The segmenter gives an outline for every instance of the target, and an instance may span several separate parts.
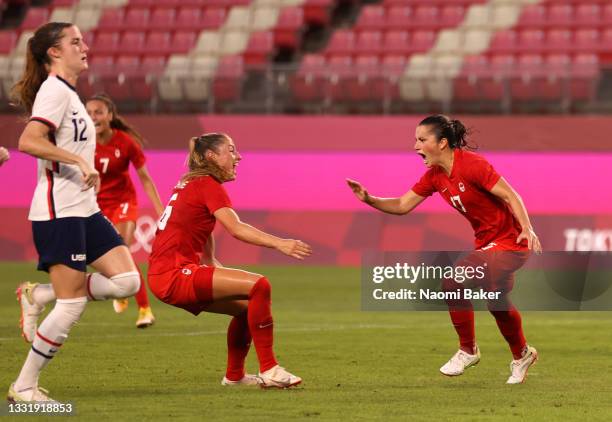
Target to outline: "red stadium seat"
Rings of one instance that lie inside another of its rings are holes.
[[[190,7],[181,7],[178,11],[175,21],[175,26],[177,30],[191,30],[193,31],[198,30],[202,27],[201,20],[202,13],[200,8]]]
[[[0,54],[8,54],[12,51],[16,44],[17,40],[17,32],[13,30],[2,30],[0,33]]]
[[[20,30],[32,30],[37,28],[48,21],[49,15],[49,11],[47,8],[35,7],[30,7],[27,11],[26,15],[20,26]]]
[[[457,6],[449,5],[451,6],[446,6],[441,9],[439,20],[442,27],[448,28],[449,27],[454,27],[458,25],[463,21],[465,13],[465,9],[461,6]]]
[[[596,27],[600,24],[602,15],[602,9],[600,5],[596,4],[577,4],[575,10],[575,14],[574,19],[576,24],[586,27]]]
[[[128,9],[125,15],[123,24],[124,28],[131,31],[140,29],[144,30],[148,28],[150,13],[149,9],[141,8],[136,8],[132,9]]]
[[[382,36],[381,32],[377,31],[363,31],[358,34],[355,47],[355,53],[362,55],[378,55],[383,52],[382,41]]]
[[[489,50],[494,53],[511,53],[516,51],[518,42],[517,39],[518,37],[516,31],[512,30],[503,30],[496,33],[492,41],[491,42]]]
[[[93,57],[89,61],[89,68],[90,72],[99,75],[103,76],[114,75],[115,73],[114,60],[113,56],[109,55],[98,55]]]
[[[568,29],[552,29],[547,32],[546,36],[546,40],[544,45],[546,52],[555,52],[555,53],[568,51],[568,47],[572,45],[572,40],[573,32]]]
[[[141,62],[142,71],[146,74],[161,75],[165,69],[166,61],[165,56],[159,55],[152,56],[146,55],[148,56],[144,56]]]
[[[170,34],[168,31],[154,31],[149,33],[146,37],[146,43],[145,41],[144,51],[150,52],[154,52],[157,54],[170,54],[173,50],[171,43]]]
[[[439,9],[434,6],[419,6],[414,9],[414,17],[412,23],[412,27],[416,26],[426,28],[434,28],[439,27]]]
[[[116,58],[114,66],[117,73],[128,75],[134,75],[140,73],[140,58],[136,55],[121,55]]]
[[[518,35],[518,47],[520,52],[538,52],[543,50],[544,46],[544,31],[537,29],[527,29],[522,31]]]
[[[325,50],[325,53],[328,57],[332,55],[341,55],[339,54],[349,55],[354,52],[355,39],[355,35],[353,31],[348,29],[339,29],[334,32]]]
[[[398,55],[388,55],[382,58],[381,68],[384,79],[383,91],[383,95],[382,97],[389,101],[395,100],[400,98],[399,87],[399,81],[405,70],[407,62],[407,57]],[[375,85],[374,91],[375,89],[374,95],[379,98],[380,92]]]
[[[92,50],[95,54],[99,54],[103,55],[108,54],[115,54],[119,49],[119,33],[112,31],[110,32],[99,32],[96,34]]]
[[[560,26],[565,27],[573,25],[573,7],[569,4],[551,4],[548,9],[548,24],[552,26]]]
[[[244,63],[241,56],[225,56],[220,61],[218,65],[212,87],[215,101],[220,102],[227,102],[234,101],[240,98],[243,74],[244,76]]]
[[[104,11],[100,19],[96,29],[104,31],[119,30],[123,27],[124,17],[125,13],[124,9],[118,8],[109,8]]]
[[[327,68],[329,73],[329,79],[326,80],[325,91],[332,100],[344,101],[350,98],[348,92],[348,88],[346,84],[349,79],[353,74],[353,64],[351,56],[347,55],[338,55],[329,57],[327,64]]]
[[[226,10],[222,8],[209,8],[205,9],[201,19],[201,24],[203,29],[216,29],[220,27],[225,21],[226,17]]]
[[[481,56],[469,56],[465,57],[461,72],[453,81],[453,99],[461,101],[470,101],[482,99],[480,83],[482,79],[490,76],[490,72],[487,70],[489,65],[486,56],[479,55]]]
[[[326,61],[324,55],[314,54],[305,54],[298,70],[291,80],[291,86],[294,97],[299,101],[308,102],[319,102],[325,98],[324,89],[324,81],[326,78]]]
[[[387,9],[386,20],[386,29],[391,30],[406,30],[413,26],[414,19],[412,15],[412,8],[404,6],[399,6],[395,7],[391,7]]]
[[[274,50],[274,39],[272,31],[264,31],[262,32],[258,32],[251,34],[246,49],[243,54],[245,64],[251,66],[263,65],[268,62],[268,57]]]
[[[121,37],[120,44],[120,52],[123,54],[140,54],[144,51],[145,43],[145,33],[143,32],[129,31],[124,33]]]
[[[384,80],[381,74],[380,65],[378,57],[374,55],[357,56],[352,66],[352,74],[345,78],[345,86],[348,99],[352,101],[365,101],[380,100],[384,97],[381,96],[377,98],[374,94],[376,85],[384,84]],[[381,90],[380,86],[377,91]]]
[[[510,92],[513,100],[524,101],[539,99],[537,90],[538,84],[541,79],[545,74],[542,66],[543,62],[542,56],[530,54],[520,56],[517,62],[516,72],[511,76],[510,83]]]
[[[197,37],[197,33],[193,31],[176,31],[172,38],[171,47],[171,53],[178,53],[183,54],[187,53],[195,47]]]
[[[174,8],[159,8],[152,11],[148,25],[148,30],[169,30],[174,29],[174,25],[176,16],[176,12]]]
[[[591,100],[595,98],[598,75],[600,70],[599,67],[599,61],[596,55],[592,54],[581,54],[575,56],[571,69],[570,88],[569,88],[571,100],[586,101]]]
[[[277,24],[274,28],[274,42],[276,46],[285,48],[296,49],[300,46],[301,30],[304,24],[303,8],[295,7],[285,7],[280,13]]]
[[[547,16],[547,10],[545,6],[540,4],[534,4],[525,6],[519,18],[518,23],[518,27],[531,27],[542,28],[546,24]]]
[[[415,31],[412,35],[411,48],[416,52],[424,52],[432,48],[435,42],[436,38],[436,33],[433,31],[424,30]]]
[[[573,50],[580,53],[593,52],[597,51],[599,47],[600,32],[595,29],[578,29],[574,34],[574,41],[571,46]]]
[[[305,22],[312,25],[316,25],[323,26],[329,24],[330,20],[331,12],[334,6],[334,0],[305,0],[302,5],[304,12],[304,18]]]
[[[385,12],[385,8],[380,5],[367,5],[363,7],[363,8],[355,26],[356,30],[384,30],[387,26],[387,19]]]
[[[393,30],[385,33],[384,37],[383,46],[382,44],[384,54],[393,55],[401,55],[408,56],[414,52],[410,42],[410,33],[405,31],[399,30]]]
[[[601,18],[601,22],[603,26],[607,27],[612,26],[612,4],[606,4],[603,6],[603,10]]]

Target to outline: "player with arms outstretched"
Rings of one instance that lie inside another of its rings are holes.
[[[134,235],[138,213],[137,195],[128,171],[130,161],[136,170],[145,191],[159,217],[164,209],[156,187],[145,165],[145,156],[142,150],[143,137],[118,113],[117,108],[111,98],[103,94],[98,94],[87,101],[86,108],[96,127],[96,141],[95,168],[99,172],[101,185],[96,199],[102,212],[113,224],[127,245],[131,245]],[[155,319],[150,307],[145,283],[141,275],[141,287],[135,297],[139,310],[136,324],[137,328],[145,328],[153,324]],[[128,305],[128,298],[113,300],[114,310],[119,313],[125,311]]]
[[[88,68],[87,59],[88,48],[78,28],[70,23],[51,22],[39,27],[28,41],[25,72],[12,91],[13,101],[31,116],[19,140],[18,150],[38,158],[37,183],[29,213],[35,245],[39,255],[38,269],[48,272],[52,284],[22,283],[17,291],[22,313],[22,335],[32,346],[18,378],[9,388],[7,399],[11,402],[24,401],[51,401],[44,389],[38,387],[39,375],[65,342],[72,326],[80,319],[88,299],[125,298],[138,292],[140,282],[137,271],[129,251],[111,224],[101,213],[96,202],[95,188],[99,181],[99,173],[94,169],[95,135],[94,126],[75,89],[79,74]],[[37,321],[46,304],[56,300],[55,306],[37,329]],[[91,274],[85,273],[88,264],[99,272]]]
[[[414,148],[429,169],[410,191],[398,198],[382,198],[371,196],[361,184],[349,179],[348,183],[358,199],[375,208],[387,213],[401,215],[408,213],[436,191],[453,207],[469,221],[475,232],[475,250],[463,262],[470,265],[488,264],[485,289],[500,292],[500,300],[488,302],[489,309],[495,318],[500,331],[509,344],[513,357],[508,384],[522,383],[525,379],[529,368],[538,358],[536,349],[528,345],[523,334],[521,316],[508,297],[514,282],[513,274],[526,262],[530,249],[540,254],[541,245],[531,225],[527,211],[521,198],[482,156],[467,150],[466,129],[459,120],[452,120],[442,114],[424,118],[416,128],[416,142]],[[439,371],[448,376],[461,375],[465,369],[478,363],[480,359],[480,352],[475,340],[473,307],[469,299],[447,300],[451,319],[460,339],[460,349]],[[467,287],[452,280],[445,280],[443,287],[447,292]]]
[[[266,388],[286,388],[299,384],[302,380],[278,365],[273,349],[273,321],[271,311],[271,286],[267,278],[259,274],[222,267],[215,257],[212,232],[218,220],[235,238],[251,244],[272,248],[297,259],[303,259],[311,254],[311,248],[300,240],[282,239],[263,232],[241,221],[236,213],[222,184],[235,179],[237,166],[241,158],[232,139],[224,133],[210,133],[190,139],[189,152],[189,171],[176,187],[160,220],[150,256],[148,278],[151,291],[162,301],[197,315],[202,312],[226,314],[233,316],[227,331],[228,360],[226,374],[222,381],[223,385],[260,385]],[[259,362],[259,376],[246,374],[244,364],[252,338]]]

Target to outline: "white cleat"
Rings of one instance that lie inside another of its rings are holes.
[[[538,359],[538,354],[537,350],[533,347],[527,346],[524,352],[523,357],[517,360],[513,360],[510,364],[511,375],[508,379],[506,383],[509,384],[520,384],[524,382],[527,377],[528,370]]]
[[[220,384],[226,386],[253,385],[258,385],[262,383],[262,380],[256,375],[249,374],[245,374],[240,380],[234,381],[230,380],[224,376]]]
[[[22,330],[22,336],[26,342],[31,343],[33,342],[37,328],[38,319],[44,310],[44,306],[39,305],[35,303],[32,294],[38,283],[25,282],[20,284],[15,293],[20,304],[21,312],[20,326]]]
[[[20,391],[16,391],[13,384],[10,385],[6,400],[10,403],[23,402],[51,402],[58,403],[54,400],[48,396],[48,391],[40,387],[36,387],[30,388]]]
[[[298,385],[302,382],[301,378],[290,373],[283,368],[277,365],[272,368],[268,370],[263,373],[259,373],[259,378],[261,378],[261,384],[260,384],[262,388],[287,388]]]
[[[128,308],[129,302],[127,298],[124,298],[120,299],[114,299],[113,302],[113,307],[115,312],[118,313],[123,313]]]
[[[460,349],[451,358],[447,363],[440,368],[441,373],[447,376],[457,376],[462,375],[467,368],[477,365],[479,363],[481,355],[478,346],[476,346],[476,354],[470,354]]]

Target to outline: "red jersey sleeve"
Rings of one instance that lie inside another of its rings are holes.
[[[468,173],[470,178],[470,182],[477,186],[482,187],[485,191],[490,191],[499,180],[501,176],[496,171],[492,165],[488,161],[481,157],[477,157],[479,158],[473,162]]]
[[[210,176],[203,178],[203,181],[200,193],[205,204],[211,215],[220,208],[227,207],[231,208],[232,206],[230,199],[224,187]]]
[[[126,134],[125,138],[129,140],[129,159],[133,165],[135,169],[140,169],[145,164],[146,160],[145,156],[141,147],[132,137]]]
[[[433,183],[432,172],[432,168],[426,172],[416,184],[412,187],[412,191],[418,195],[424,197],[430,197],[433,193],[437,191]]]

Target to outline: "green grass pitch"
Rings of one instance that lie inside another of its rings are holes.
[[[196,317],[152,299],[157,324],[145,330],[135,329],[136,307],[132,300],[127,313],[115,315],[110,302],[90,303],[80,323],[72,331],[69,340],[41,376],[40,384],[57,400],[74,402],[78,420],[357,420],[424,420],[483,421],[610,420],[612,415],[612,313],[531,312],[522,314],[527,338],[540,351],[540,360],[530,371],[526,385],[505,386],[511,355],[491,316],[485,312],[476,313],[476,329],[483,360],[459,378],[445,378],[437,370],[456,350],[456,335],[445,312],[361,312],[359,269],[328,267],[250,267],[270,278],[273,286],[273,309],[275,320],[275,347],[280,363],[305,379],[301,387],[284,391],[221,387],[226,358],[225,331],[229,317],[207,314]],[[0,270],[0,387],[5,391],[17,375],[28,350],[17,329],[19,309],[13,293],[20,280],[46,281],[46,274],[36,272],[32,263],[1,263]],[[254,349],[248,357],[248,370],[257,371]]]

